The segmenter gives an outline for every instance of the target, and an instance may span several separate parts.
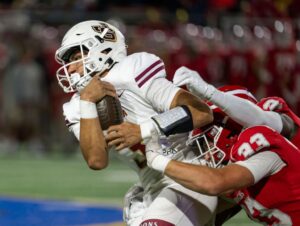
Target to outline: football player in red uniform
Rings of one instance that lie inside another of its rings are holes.
[[[179,86],[186,85],[189,90],[194,94],[203,98],[219,107],[232,119],[246,128],[251,126],[260,125],[266,125],[274,129],[290,140],[300,149],[300,118],[296,115],[293,112],[282,98],[276,97],[271,97],[265,98],[258,102],[257,104],[252,101],[245,101],[244,99],[230,94],[236,94],[235,89],[238,87],[230,86],[226,86],[218,90],[212,85],[205,82],[198,73],[185,67],[181,67],[176,72],[173,79],[174,83]]]
[[[300,225],[300,150],[289,141],[273,129],[267,126],[254,126],[246,129],[239,134],[233,129],[228,129],[226,119],[205,127],[202,132],[191,139],[189,143],[200,149],[200,152],[210,164],[201,166],[197,165],[169,160],[168,164],[163,165],[160,163],[166,161],[165,157],[161,155],[162,149],[153,131],[153,137],[147,145],[146,154],[149,166],[163,173],[188,188],[203,194],[212,195],[225,195],[231,198],[245,210],[251,219],[267,225]],[[227,158],[231,161],[228,165],[219,168],[220,162]],[[216,115],[219,112],[213,111]]]

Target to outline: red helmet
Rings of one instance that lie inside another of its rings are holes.
[[[213,167],[219,167],[221,163],[228,160],[230,155],[230,151],[232,146],[235,142],[237,138],[243,127],[239,124],[234,121],[218,107],[212,103],[208,102],[208,104],[213,111],[214,117],[214,121],[210,124],[198,129],[193,130],[187,143],[187,144],[196,148],[199,150],[199,154],[197,158],[206,159],[206,165]],[[258,103],[255,98],[245,87],[239,86],[232,86],[228,85],[219,88],[219,90],[228,93],[250,101],[254,103]]]
[[[237,96],[250,101],[256,104],[257,102],[257,100],[253,95],[246,87],[235,85],[225,85],[223,86],[218,88],[218,90]]]

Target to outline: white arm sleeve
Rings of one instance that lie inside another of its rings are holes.
[[[269,151],[263,151],[265,152],[260,152],[252,156],[244,161],[239,161],[234,163],[242,166],[248,169],[253,175],[256,183],[262,179],[263,178],[274,174],[278,172],[284,167],[287,165],[282,161],[282,160],[276,153]]]
[[[222,92],[223,91],[216,90],[210,99],[211,103],[212,102],[223,110],[230,118],[238,123],[244,127],[249,127],[257,125],[265,125],[270,127],[274,129],[278,132],[281,133],[283,126],[282,120],[279,114],[275,112],[269,111],[265,111],[253,103],[251,102],[231,94]]]
[[[153,80],[151,84],[148,88],[146,95],[146,97],[152,104],[155,109],[159,112],[163,112],[169,110],[173,99],[176,94],[180,89],[181,88],[176,87],[173,83],[164,78],[158,78]]]

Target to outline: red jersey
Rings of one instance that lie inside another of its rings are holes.
[[[292,137],[291,142],[297,146],[300,150],[300,119],[289,107],[285,101],[285,100],[279,97],[266,97],[268,98],[263,98],[257,105],[261,108],[266,111],[274,111],[279,113],[280,114],[285,114],[291,118],[297,126],[297,131],[293,138]]]
[[[294,145],[274,130],[266,126],[254,126],[243,131],[239,136],[237,141],[231,151],[231,162],[242,161],[247,159],[258,152],[269,151],[275,152],[287,164],[280,171],[270,176],[265,177],[254,185],[236,192],[232,196],[236,202],[244,208],[250,218],[261,223],[268,225],[300,225],[300,150]]]

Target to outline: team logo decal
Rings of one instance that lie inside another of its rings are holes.
[[[117,40],[116,34],[114,30],[110,28],[105,24],[103,23],[98,24],[100,25],[96,25],[92,26],[92,29],[96,32],[100,34],[101,36],[105,41],[116,42]],[[103,33],[107,27],[108,29],[108,30],[104,35],[103,37]]]

